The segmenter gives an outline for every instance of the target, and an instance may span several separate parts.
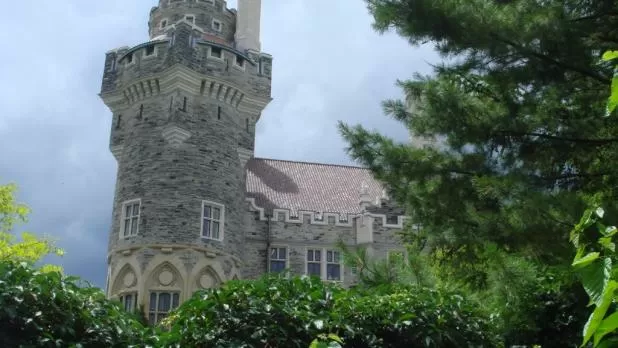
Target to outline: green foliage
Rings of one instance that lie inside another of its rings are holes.
[[[143,327],[136,318],[124,311],[118,303],[107,301],[104,294],[99,289],[79,284],[77,278],[65,277],[57,272],[41,272],[24,263],[1,261],[0,266],[0,346],[5,347],[150,347],[155,340],[148,330]]]
[[[334,347],[338,344],[344,347],[425,347],[476,346],[492,347],[499,345],[488,321],[476,307],[467,302],[458,293],[444,292],[417,287],[377,287],[373,289],[345,290],[334,284],[326,284],[317,278],[299,277],[288,279],[281,276],[268,275],[257,281],[236,281],[227,283],[220,289],[207,290],[197,294],[168,318],[172,329],[162,339],[165,346],[252,347],[306,347],[312,344],[318,347]]]
[[[26,222],[30,211],[26,206],[15,201],[15,197],[16,185],[0,186],[0,261],[6,261],[25,262],[33,264],[39,261],[46,255],[53,254],[60,256],[64,254],[63,250],[55,246],[54,241],[48,238],[40,238],[31,233],[25,232],[21,234],[21,240],[17,239],[12,232],[15,225],[20,222]],[[45,265],[41,267],[41,271],[62,271],[61,267],[53,265]]]
[[[575,224],[586,205],[585,196],[603,190],[607,210],[618,211],[617,174],[613,167],[618,160],[618,122],[613,118],[597,118],[606,110],[607,86],[613,75],[613,67],[600,61],[602,51],[618,43],[618,33],[615,29],[616,4],[612,3],[572,0],[565,1],[417,0],[366,0],[374,20],[374,27],[381,32],[393,29],[413,44],[432,43],[449,61],[436,65],[432,76],[416,76],[411,80],[398,82],[407,99],[384,101],[385,113],[399,121],[412,136],[436,139],[435,145],[420,148],[411,143],[398,143],[386,136],[360,127],[341,124],[340,129],[353,158],[370,169],[389,189],[389,194],[407,209],[414,223],[421,224],[427,236],[427,246],[439,263],[451,263],[452,276],[479,289],[487,287],[486,244],[494,245],[499,249],[546,265],[559,265],[571,258],[565,230]]]
[[[595,307],[583,329],[583,346],[592,339],[595,347],[602,345],[614,344],[618,343],[618,312],[610,310],[610,306],[618,300],[616,293],[618,289],[618,275],[617,257],[615,245],[615,239],[618,229],[614,226],[607,226],[604,220],[605,212],[599,205],[587,210],[571,233],[570,239],[577,251],[572,266],[580,276],[582,284],[590,299],[590,304]]]

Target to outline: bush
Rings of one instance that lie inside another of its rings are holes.
[[[490,347],[499,346],[488,320],[462,297],[454,293],[448,293],[416,287],[382,287],[360,291],[346,290],[332,284],[325,284],[317,278],[299,277],[290,279],[268,275],[256,281],[237,281],[228,283],[220,289],[212,289],[198,293],[169,317],[170,331],[162,337],[163,346],[199,347],[307,347],[315,338],[324,334],[333,333],[343,338],[345,347],[451,347],[467,346]]]
[[[87,286],[79,287],[77,278],[63,276],[57,272],[41,272],[34,269],[28,264],[3,261],[0,265],[0,347],[115,347],[148,346],[153,337],[148,330],[143,327],[135,317],[125,312],[118,303],[106,300],[104,295],[99,289]]]

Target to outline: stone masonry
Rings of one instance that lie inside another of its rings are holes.
[[[318,201],[330,201],[323,191],[304,186],[305,178],[282,170],[279,176],[266,175],[250,182],[264,182],[273,188],[289,181],[288,196],[297,198],[299,209],[293,209],[282,202],[260,207],[265,202],[275,202],[279,194],[257,192],[247,180],[248,168],[267,164],[263,160],[253,158],[256,124],[271,98],[272,56],[260,51],[259,34],[260,0],[239,0],[239,11],[228,9],[224,0],[162,0],[150,11],[149,30],[150,40],[132,47],[123,47],[107,52],[100,96],[111,111],[112,123],[110,149],[118,164],[111,230],[109,237],[107,295],[122,300],[127,309],[132,310],[143,306],[152,323],[158,322],[166,313],[200,289],[214,287],[232,279],[253,278],[271,270],[273,247],[286,252],[277,256],[293,274],[307,274],[307,250],[322,250],[323,258],[335,251],[335,244],[340,238],[351,247],[366,246],[384,256],[388,250],[401,250],[394,233],[403,227],[402,211],[385,210],[382,202],[373,202],[382,188],[370,177],[373,193],[362,191],[360,182],[354,184],[358,189],[350,197],[348,188],[342,201],[345,207],[329,213],[320,206],[303,204],[303,197]],[[354,273],[333,259],[324,268],[347,286],[354,283]],[[308,170],[316,170],[314,177],[324,174],[324,167],[307,166]],[[332,178],[325,178],[322,182],[333,184]],[[360,167],[356,172],[367,175]],[[240,17],[246,22],[236,23]]]

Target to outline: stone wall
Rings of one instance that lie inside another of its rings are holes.
[[[247,234],[242,272],[244,278],[256,278],[268,271],[268,247],[284,247],[288,249],[288,268],[292,274],[299,275],[306,274],[306,265],[307,249],[329,249],[336,250],[336,244],[341,239],[351,251],[358,247],[357,236],[361,216],[351,217],[349,222],[338,221],[334,216],[313,216],[301,213],[298,222],[291,222],[289,216],[279,213],[274,215],[270,212],[258,211],[254,205],[248,203],[249,207],[245,217]],[[373,216],[372,224],[373,242],[361,246],[368,248],[373,256],[379,258],[385,258],[388,251],[404,249],[397,235],[404,225],[393,225],[385,224],[386,217],[377,214]],[[357,280],[353,269],[343,266],[343,285],[348,286],[354,284]]]

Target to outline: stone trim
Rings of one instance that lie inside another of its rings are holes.
[[[137,81],[130,86],[124,89],[122,93],[128,104],[131,104],[160,94],[161,91],[160,86],[160,82],[158,78],[151,78],[153,79],[148,79]],[[157,52],[156,46],[154,56],[156,56]],[[153,58],[153,56],[149,56],[147,59]]]
[[[252,150],[250,150],[243,148],[238,148],[237,150],[239,157],[240,162],[242,167],[244,168],[249,159],[251,159],[252,158],[254,154]]]
[[[299,210],[296,216],[292,214],[289,209],[274,208],[273,211],[273,216],[269,219],[274,222],[279,222],[278,214],[283,214],[284,218],[283,222],[288,223],[304,224],[303,216],[308,215],[311,217],[310,224],[317,225],[332,225],[329,221],[330,216],[335,218],[335,226],[346,227],[352,227],[355,219],[363,217],[382,218],[382,227],[389,228],[402,229],[408,217],[404,216],[397,216],[397,224],[390,224],[386,222],[386,214],[375,214],[366,212],[361,214],[345,214],[325,212],[325,213],[310,211]],[[257,206],[254,198],[246,198],[246,200],[249,204],[249,211],[254,212],[259,212],[259,221],[268,221],[264,208]]]
[[[100,96],[113,113],[133,103],[155,95],[172,93],[178,90],[194,95],[203,95],[222,101],[242,112],[259,117],[264,108],[273,100],[269,97],[250,96],[244,92],[242,88],[223,79],[197,74],[187,67],[177,64],[148,79],[136,82],[120,92],[100,94]],[[202,94],[202,81],[207,87]]]
[[[179,127],[174,125],[168,125],[162,132],[163,138],[169,143],[171,147],[176,148],[180,148],[185,141],[191,137],[191,132],[190,132]]]
[[[234,262],[236,267],[239,268],[244,263],[241,259],[231,254],[220,251],[220,250],[207,247],[185,244],[142,244],[138,245],[135,245],[115,248],[107,253],[107,263],[109,264],[111,257],[115,254],[123,256],[127,256],[140,249],[156,249],[160,250],[165,249],[170,249],[173,251],[192,250],[204,253],[204,254],[208,253],[217,256],[225,256],[231,258]],[[164,253],[172,255],[175,253]],[[128,251],[128,255],[124,253]]]

